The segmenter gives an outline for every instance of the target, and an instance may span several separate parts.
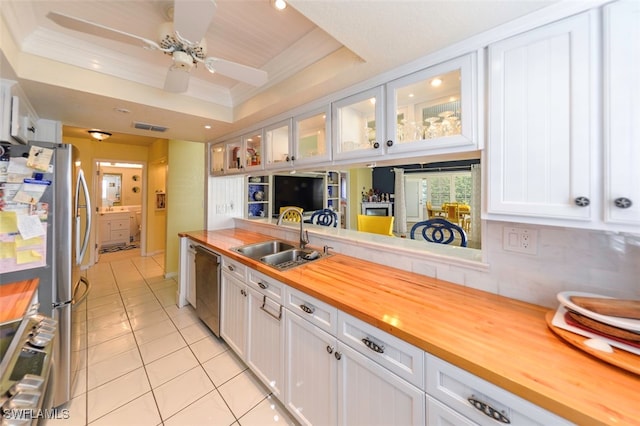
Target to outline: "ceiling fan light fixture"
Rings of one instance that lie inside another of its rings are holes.
[[[103,141],[109,138],[112,134],[108,132],[97,129],[91,129],[93,130],[88,130],[88,132],[94,140]]]
[[[190,71],[194,64],[193,57],[187,53],[182,51],[176,51],[172,53],[173,61],[173,68],[177,68],[182,69],[186,71]]]

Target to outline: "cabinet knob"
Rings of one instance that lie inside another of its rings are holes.
[[[295,161],[295,156],[292,155],[291,157],[291,161]]]
[[[390,147],[392,146],[394,142],[391,140],[387,140],[386,143],[387,146]]]
[[[228,265],[229,272],[230,271],[232,271],[232,273],[235,269],[233,265]]]
[[[29,127],[26,129],[30,132],[34,133],[36,132],[36,128],[33,126]]]
[[[378,149],[380,146],[380,145],[377,141],[373,143],[373,147],[374,149]]]
[[[326,349],[329,354],[332,354],[334,350],[334,347],[330,345],[327,345]]]
[[[287,155],[285,159],[287,163],[288,162],[292,160],[291,159],[290,156]]]
[[[335,358],[338,360],[340,360],[342,355],[341,352],[337,351],[334,354]]]
[[[623,197],[619,197],[614,200],[614,203],[616,207],[624,209],[628,208],[632,206],[632,202],[629,198]]]
[[[582,207],[586,207],[590,205],[590,198],[581,196],[576,198],[575,199],[574,201],[577,206]]]

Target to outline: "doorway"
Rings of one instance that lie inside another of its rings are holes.
[[[144,163],[109,160],[97,160],[94,165],[94,199],[96,203],[93,228],[95,237],[94,249],[92,255],[94,263],[98,262],[100,254],[139,248],[141,255],[145,255],[146,199],[146,167]]]
[[[425,207],[424,194],[424,182],[423,178],[415,176],[405,176],[405,192],[406,214],[406,218],[407,224],[418,222],[424,220],[424,211]]]

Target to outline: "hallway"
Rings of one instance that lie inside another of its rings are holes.
[[[180,309],[175,305],[177,281],[163,278],[163,255],[141,258],[139,248],[102,255],[98,263],[85,272],[92,285],[87,305],[83,329],[86,335],[81,353],[81,368],[72,400],[64,408],[69,408],[69,419],[48,421],[46,425],[204,425],[255,425],[296,424],[286,412],[222,340],[215,337],[199,320],[190,306]]]

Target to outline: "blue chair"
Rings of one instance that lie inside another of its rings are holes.
[[[460,247],[467,247],[467,237],[465,232],[461,227],[442,218],[436,218],[416,223],[411,229],[410,234],[410,239],[415,239],[415,232],[422,228],[421,233],[424,239],[432,243],[445,244],[449,244],[453,242],[457,236],[456,233],[460,235]]]
[[[322,210],[318,210],[314,212],[309,220],[309,223],[325,226],[330,226],[337,227],[338,222],[338,218],[337,213],[330,209],[324,209]]]

